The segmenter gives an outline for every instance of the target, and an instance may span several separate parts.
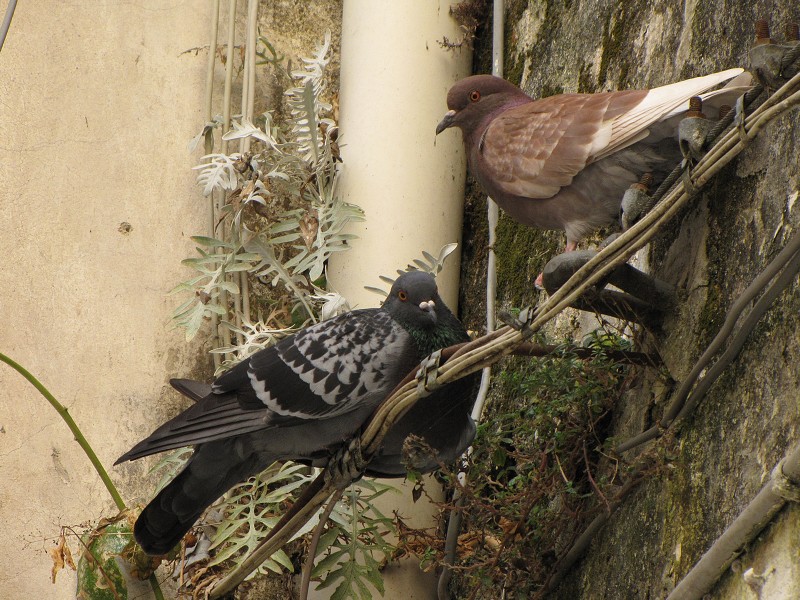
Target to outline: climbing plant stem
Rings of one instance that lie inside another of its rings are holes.
[[[0,359],[17,371],[31,383],[48,401],[63,419],[74,435],[75,439],[84,451],[108,490],[119,510],[124,510],[126,506],[102,464],[69,413],[67,408],[62,405],[36,377],[19,364],[0,352]]]
[[[106,487],[119,510],[125,510],[126,506],[120,495],[102,464],[90,445],[69,413],[67,408],[60,403],[39,380],[20,364],[4,354],[0,352],[0,361],[4,362],[19,373],[33,385],[48,401],[58,413],[73,433],[75,439],[84,451]],[[154,596],[158,600],[165,600],[155,574],[151,574],[149,580]]]

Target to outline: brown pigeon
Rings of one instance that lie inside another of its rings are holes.
[[[618,219],[623,192],[646,172],[653,173],[657,185],[681,158],[677,137],[677,125],[688,108],[689,97],[700,95],[704,101],[712,97],[719,103],[727,102],[747,91],[748,86],[729,87],[703,94],[708,90],[739,75],[743,70],[737,68],[648,90],[633,90],[588,94],[565,94],[534,100],[509,82],[491,75],[475,75],[457,82],[447,93],[448,110],[436,129],[437,134],[454,125],[461,128],[471,171],[483,188],[506,212],[521,223],[536,228],[565,230],[567,238],[566,251],[574,250],[577,242],[594,230]]]

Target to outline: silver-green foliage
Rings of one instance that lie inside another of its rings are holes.
[[[371,480],[363,479],[356,485],[351,485],[331,513],[328,530],[321,536],[316,555],[321,557],[312,572],[312,576],[323,579],[317,589],[321,589],[336,585],[330,600],[341,600],[347,598],[358,598],[362,600],[371,600],[374,596],[369,584],[383,596],[384,588],[380,569],[391,557],[395,547],[387,541],[386,534],[395,530],[393,519],[384,515],[375,505],[375,500],[388,491],[397,491],[393,487]]]
[[[226,141],[250,139],[251,151],[207,154],[195,169],[199,172],[197,180],[205,195],[222,194],[227,199],[217,217],[216,236],[193,236],[199,256],[182,261],[198,273],[174,289],[190,296],[175,310],[174,321],[185,330],[188,340],[194,337],[213,314],[235,334],[236,344],[211,350],[228,358],[221,365],[226,368],[293,331],[291,324],[278,329],[248,315],[234,315],[224,296],[242,293],[232,274],[242,272],[285,292],[310,321],[331,316],[347,305],[342,297],[318,287],[329,256],[346,249],[353,236],[342,232],[347,223],[364,219],[361,209],[342,200],[337,191],[338,167],[337,129],[330,116],[331,106],[324,101],[324,71],[330,59],[330,33],[312,57],[303,60],[303,69],[290,73],[297,85],[286,92],[289,116],[285,122],[276,123],[271,112],[265,113],[262,128],[242,117],[222,138]],[[326,555],[313,572],[323,579],[323,586],[338,584],[334,597],[369,597],[368,584],[382,593],[383,587],[376,554],[388,559],[393,548],[383,536],[393,528],[393,521],[380,513],[372,502],[392,487],[366,481],[350,489],[333,511],[318,551]],[[269,534],[295,493],[317,473],[311,468],[292,463],[274,464],[258,476],[231,489],[215,512],[220,519],[212,540],[213,564],[238,564]],[[290,207],[269,212],[275,215],[265,227],[256,230],[244,211],[256,204],[266,208],[277,205]],[[188,456],[186,448],[168,455],[159,465],[165,470],[162,485],[179,471]],[[293,569],[289,558],[282,550],[261,566],[259,572]],[[189,144],[191,151],[204,139],[210,141],[222,118],[214,118]],[[316,524],[313,518],[297,536],[303,535]]]
[[[426,251],[422,252],[423,259],[414,259],[412,264],[409,264],[405,270],[398,270],[397,273],[401,274],[406,271],[414,269],[430,273],[435,276],[443,270],[446,259],[457,249],[457,243],[449,243],[442,247],[439,252],[438,256],[434,256]],[[365,286],[366,290],[377,294],[385,298],[389,293],[387,289],[371,286]],[[381,275],[379,278],[391,288],[396,279],[389,276]]]
[[[213,538],[211,549],[215,550],[211,565],[221,564],[229,560],[238,565],[254,550],[279,520],[289,500],[293,500],[296,490],[312,480],[313,476],[308,467],[294,463],[288,462],[281,464],[275,463],[256,477],[233,488],[227,495],[222,519]],[[293,567],[290,558],[283,550],[278,550],[253,573],[265,573],[269,571],[280,573],[284,569],[291,571]],[[295,538],[303,535],[316,524],[313,519],[296,534]]]
[[[322,99],[325,92],[324,70],[330,60],[330,33],[311,58],[303,59],[303,69],[290,73],[297,85],[286,92],[289,114],[285,122],[275,124],[272,113],[264,113],[264,127],[259,127],[242,117],[222,138],[227,141],[250,139],[251,151],[228,154],[214,153],[203,156],[197,180],[205,195],[225,194],[226,200],[218,215],[217,234],[213,237],[194,237],[200,256],[183,262],[200,273],[175,288],[174,292],[189,292],[191,296],[174,311],[175,322],[186,330],[187,339],[193,338],[208,318],[217,314],[227,325],[250,315],[231,315],[231,308],[223,301],[227,294],[242,293],[229,274],[243,271],[271,285],[285,288],[297,307],[302,307],[306,319],[316,321],[315,284],[323,276],[326,262],[332,254],[345,250],[353,236],[342,231],[349,222],[363,220],[362,209],[343,201],[337,191],[338,159],[336,123],[330,118],[331,106]],[[290,208],[274,210],[275,216],[269,224],[255,231],[249,229],[244,216],[247,208],[256,204],[274,207],[279,203]],[[196,141],[208,135],[217,124],[216,120],[204,126]]]

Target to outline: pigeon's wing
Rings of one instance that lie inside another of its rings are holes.
[[[568,94],[546,98],[509,109],[496,117],[486,129],[479,143],[481,166],[492,181],[505,193],[530,198],[549,198],[571,183],[573,178],[600,152],[612,141],[614,120],[640,103],[647,94],[644,90],[596,94]]]
[[[308,328],[274,346],[258,352],[218,378],[211,387],[212,392],[159,428],[119,459],[117,463],[184,446],[198,444],[279,426],[285,427],[334,418],[379,402],[420,358],[408,355],[408,335],[382,310],[368,309],[352,312]]]
[[[701,95],[705,98],[726,95],[733,91],[733,97],[747,90],[746,86],[703,94],[708,90],[741,74],[744,69],[736,68],[705,76],[681,81],[647,91],[645,98],[629,110],[622,112],[611,121],[611,135],[606,145],[591,156],[590,162],[597,161],[633,144],[647,136],[647,129],[654,123],[679,114],[688,108],[688,100],[693,96]]]
[[[687,108],[689,97],[698,95],[740,74],[742,69],[731,69],[722,72],[683,81],[650,90],[635,90],[594,94],[569,94],[549,97],[509,109],[495,118],[486,129],[479,143],[481,166],[492,181],[505,193],[530,198],[550,198],[566,185],[586,166],[648,137],[650,125],[678,114]]]
[[[366,475],[376,477],[401,477],[406,475],[409,467],[418,472],[425,473],[438,469],[441,463],[450,464],[465,451],[474,438],[477,427],[470,416],[480,387],[481,374],[477,372],[438,388],[429,395],[417,401],[387,432],[380,448],[367,465]],[[422,440],[424,444],[415,451],[413,445],[405,453],[404,448],[407,437],[412,434]]]
[[[171,379],[170,384],[171,386],[184,395],[196,402],[201,400],[211,393],[211,385],[206,383],[196,381],[188,379]]]
[[[276,345],[273,352],[263,351],[252,356],[247,363],[223,375],[214,382],[212,389],[217,394],[236,393],[242,406],[249,409],[269,410],[272,423],[293,423],[305,420],[330,418],[350,411],[367,403],[378,401],[397,382],[388,382],[399,365],[410,358],[409,366],[400,374],[404,376],[419,357],[408,357],[409,335],[383,310],[367,309],[351,312],[308,328]]]
[[[222,439],[266,428],[269,415],[264,410],[260,411],[243,409],[234,394],[220,395],[210,394],[155,430],[151,435],[138,443],[129,451],[118,459],[115,464],[178,448]]]

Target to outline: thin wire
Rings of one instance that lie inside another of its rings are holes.
[[[212,120],[212,110],[214,75],[217,49],[220,5],[220,0],[214,0],[212,11],[209,51],[207,66],[205,107],[205,115],[206,127]],[[212,193],[209,198],[208,217],[209,215],[208,234],[212,239],[215,235],[216,211],[216,196]],[[216,348],[222,346],[219,330],[219,314],[211,313],[211,329],[213,338],[212,345]],[[205,136],[204,146],[205,154],[209,156],[213,151],[213,129],[212,134]],[[212,353],[215,373],[219,368],[222,360],[218,353]]]
[[[223,101],[223,136],[231,128],[231,96],[235,42],[236,0],[229,0],[228,10],[227,49],[225,83]],[[227,348],[231,347],[231,331],[228,326],[220,325],[223,346]],[[220,303],[227,311],[228,293],[223,288],[220,293]],[[219,214],[224,206],[225,199],[221,193],[217,193],[217,210]],[[228,155],[228,141],[222,140],[222,153]],[[224,241],[228,238],[223,227],[220,233],[220,238]]]
[[[496,242],[496,230],[499,217],[499,207],[491,198],[487,197],[488,243],[486,301],[486,334],[496,331],[496,294],[497,284],[496,255],[494,249]],[[463,498],[456,487],[454,494],[455,507],[448,520],[445,542],[444,565],[437,584],[437,594],[440,600],[444,600],[448,597],[447,588],[452,576],[452,571],[448,565],[455,563],[458,536],[461,529]],[[493,4],[492,57],[492,74],[499,77],[503,77],[504,31],[504,0],[495,0]],[[488,394],[491,377],[491,366],[482,369],[480,385],[471,416],[476,423],[480,423]],[[460,470],[457,476],[460,485],[466,485],[466,474],[464,470]],[[473,448],[469,447],[465,456],[469,456]]]
[[[744,340],[755,325],[752,316],[765,309],[771,302],[769,293],[778,285],[778,281],[770,287],[752,308],[736,335],[732,335],[736,323],[745,309],[754,298],[765,289],[772,278],[788,264],[782,277],[788,272],[791,278],[792,257],[800,256],[800,232],[786,244],[782,250],[737,299],[728,311],[723,325],[674,396],[659,424],[636,436],[620,444],[616,449],[619,454],[660,436],[663,430],[671,426],[674,422],[686,417],[702,398],[727,364],[733,360]],[[710,370],[703,375],[713,359],[722,348],[726,349]]]
[[[255,0],[251,0],[248,17],[248,41],[247,54],[249,59],[246,77],[249,82],[246,97],[246,103],[243,97],[243,113],[252,123],[254,115],[254,104],[256,81],[256,44],[258,32],[258,13],[259,3]],[[242,317],[249,322],[251,318],[250,297],[248,273],[241,270]],[[249,150],[251,137],[247,136],[245,140],[245,152]]]
[[[499,219],[499,207],[491,198],[487,198],[488,244],[487,272],[486,311],[487,333],[495,332],[496,324],[495,316],[496,310],[496,289],[497,285],[496,256],[494,249],[496,242],[496,230]],[[503,77],[503,68],[504,40],[503,34],[504,26],[504,0],[495,0],[493,7],[493,32],[492,71],[494,76]],[[481,387],[472,414],[472,418],[480,422],[488,391],[491,371],[488,367],[482,373]]]

